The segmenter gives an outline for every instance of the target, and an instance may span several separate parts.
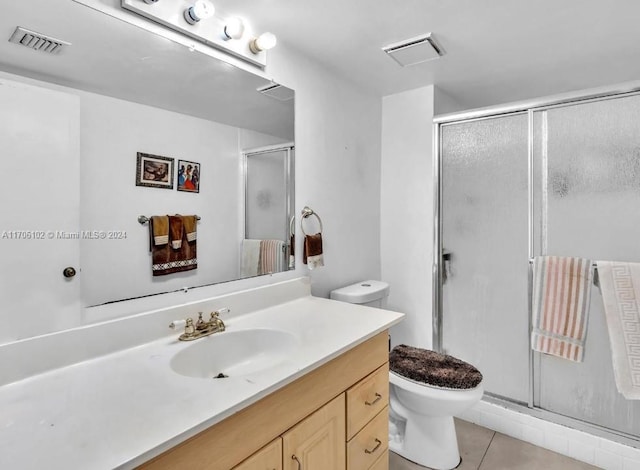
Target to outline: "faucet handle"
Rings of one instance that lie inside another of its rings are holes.
[[[198,329],[205,329],[207,326],[204,321],[202,315],[203,315],[202,312],[197,313],[199,314],[198,319],[195,326],[197,330]]]
[[[187,326],[186,325],[186,320],[184,319],[182,320],[176,320],[172,321],[169,325],[169,328],[173,329],[173,330]]]
[[[211,319],[216,318],[220,315],[224,313],[228,313],[232,310],[229,308],[225,307],[212,312],[211,313]]]
[[[185,329],[185,333],[187,334],[191,334],[195,332],[193,321],[191,318],[188,318],[184,320],[174,320],[174,321],[170,323],[169,327],[174,330],[180,328],[184,327]]]

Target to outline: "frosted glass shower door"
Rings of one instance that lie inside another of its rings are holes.
[[[576,256],[599,260],[640,261],[640,97],[636,95],[553,108],[534,112],[534,253],[564,256]],[[640,402],[626,400],[617,392],[614,380],[609,340],[600,291],[593,285],[591,300],[584,363],[576,363],[536,353],[536,404],[543,409],[636,436],[640,435]]]
[[[444,262],[446,279],[442,287],[443,348],[445,352],[474,364],[483,372],[485,391],[520,402],[527,402],[529,393],[528,312],[528,119],[525,113],[442,125],[441,130],[441,215],[443,252],[451,259]]]

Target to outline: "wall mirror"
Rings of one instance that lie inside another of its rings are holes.
[[[82,308],[112,302],[290,269],[288,228],[293,216],[294,92],[282,86],[276,97],[267,91],[273,84],[265,79],[72,0],[25,0],[1,4],[0,14],[0,62],[0,143],[8,177],[0,190],[3,199],[0,227],[0,256],[4,261],[1,271],[0,294],[5,322],[20,312],[19,326],[0,334],[1,343],[80,325]],[[139,215],[197,214],[197,270],[152,277],[149,228],[138,221]],[[278,239],[281,259],[266,266],[260,260],[261,239]],[[198,168],[198,187],[180,191],[179,171]],[[243,270],[249,238],[258,243],[258,269]],[[55,51],[40,50],[34,31],[66,42]],[[152,165],[137,174],[138,153],[149,156]],[[63,270],[74,267],[76,276],[64,277]],[[135,185],[141,178],[148,183],[157,178],[157,185]],[[98,0],[118,6],[118,0]]]

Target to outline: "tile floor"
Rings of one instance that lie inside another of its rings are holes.
[[[562,455],[468,422],[456,419],[456,426],[462,461],[456,470],[588,470],[599,468]],[[396,454],[390,453],[390,461],[389,470],[422,470],[426,468],[404,459]]]

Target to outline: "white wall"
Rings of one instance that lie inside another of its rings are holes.
[[[297,239],[295,271],[220,284],[212,288],[192,289],[185,294],[148,297],[132,301],[85,309],[82,313],[82,323],[88,323],[144,311],[158,304],[165,306],[189,302],[195,299],[272,283],[303,275],[311,275],[313,295],[327,296],[331,289],[368,278],[380,279],[380,156],[381,100],[343,79],[337,77],[310,59],[280,45],[270,53],[268,73],[276,81],[296,90],[296,215],[306,204],[318,212],[324,224],[325,267],[310,272],[301,262],[302,239]],[[88,100],[99,106],[92,110],[83,105],[82,111],[90,120],[87,129],[102,135],[82,149],[81,165],[86,174],[81,174],[82,186],[81,205],[99,209],[94,212],[82,211],[81,219],[82,228],[124,230],[134,238],[147,231],[136,222],[138,214],[153,215],[161,194],[177,195],[176,191],[135,187],[135,153],[144,147],[148,152],[201,161],[203,176],[220,176],[205,161],[200,149],[182,145],[165,141],[166,122],[160,114],[145,120],[145,108],[94,95]],[[144,249],[134,254],[137,260],[120,269],[114,269],[112,259],[103,252],[95,258],[85,254],[87,269],[81,273],[82,277],[98,276],[88,281],[89,295],[98,300],[100,286],[115,297],[125,297],[126,283],[149,272],[150,267],[138,258],[148,256]],[[200,211],[193,203],[195,197],[205,200],[205,181],[199,195],[179,192],[175,207],[167,207],[166,213]],[[130,206],[124,209],[126,224],[112,227],[115,205],[123,200]],[[209,192],[207,199],[217,198],[231,207],[228,199],[236,197],[241,191]],[[122,142],[113,135],[114,127],[128,127],[130,132]],[[114,240],[110,254],[123,259]],[[151,135],[164,145],[144,145]],[[123,122],[113,121],[114,113],[120,111]],[[199,136],[206,134],[209,130],[196,126]],[[180,127],[185,130],[192,121],[188,117]],[[218,233],[228,229],[223,225],[213,227]],[[204,249],[201,224],[199,250]],[[95,161],[86,160],[90,152],[96,154]],[[118,155],[131,160],[121,162]],[[305,225],[310,232],[315,227]]]
[[[269,53],[269,70],[275,81],[296,90],[296,151],[295,162],[296,184],[296,214],[299,234],[299,214],[306,204],[319,214],[324,224],[323,238],[325,266],[310,272],[301,262],[302,237],[296,239],[296,274],[310,274],[312,281],[312,294],[326,297],[331,289],[365,279],[380,278],[380,164],[381,99],[334,75],[314,62],[280,45]],[[307,232],[314,230],[313,221],[309,220],[304,223]]]
[[[246,129],[241,129],[239,137],[239,146],[242,151],[249,150],[272,145],[290,143],[290,142],[282,138]]]
[[[110,301],[178,289],[186,285],[199,285],[239,278],[237,250],[239,237],[237,219],[242,216],[240,211],[241,159],[238,143],[239,129],[226,125],[152,107],[99,95],[81,92],[81,230],[126,231],[127,239],[82,240],[81,248],[83,305],[95,305]],[[141,226],[136,219],[140,216],[175,214],[198,214],[203,218],[198,224],[198,269],[168,276],[152,277],[147,225]],[[135,186],[136,152],[141,152],[175,158],[174,189],[152,188]],[[180,192],[175,189],[175,176],[179,159],[200,163],[201,184],[199,193]]]
[[[432,300],[433,205],[432,156],[432,122],[434,111],[434,86],[430,86],[384,97],[382,103],[382,126],[381,237],[381,268],[382,280],[390,283],[391,289],[387,308],[405,313],[406,319],[391,330],[392,346],[403,343],[430,349],[432,342],[431,310]]]

